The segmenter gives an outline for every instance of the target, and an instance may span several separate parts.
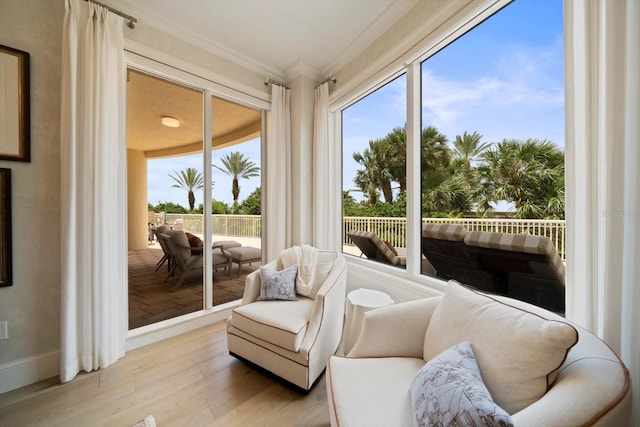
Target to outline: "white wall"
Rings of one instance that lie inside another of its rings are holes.
[[[12,169],[13,239],[13,286],[0,288],[0,321],[8,321],[9,339],[0,341],[0,393],[20,377],[30,381],[57,374],[58,365],[60,294],[60,267],[59,244],[60,201],[59,120],[62,29],[64,6],[63,1],[15,0],[0,0],[0,44],[28,52],[30,56],[31,122],[31,163],[0,161],[0,167]]]

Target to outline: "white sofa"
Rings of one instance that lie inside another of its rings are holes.
[[[490,296],[473,291],[451,281],[444,296],[417,300],[366,312],[362,332],[347,357],[331,356],[327,369],[327,389],[332,426],[400,427],[414,425],[411,386],[417,372],[441,350],[462,341],[469,341],[473,347],[484,382],[495,402],[509,414],[514,426],[629,426],[631,407],[631,394],[629,373],[616,354],[602,341],[584,329],[550,312],[532,305],[504,297]],[[522,399],[521,392],[530,393]]]

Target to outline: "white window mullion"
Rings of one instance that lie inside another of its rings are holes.
[[[421,69],[419,62],[413,62],[407,66],[407,159],[406,164],[407,190],[407,204],[406,208],[407,218],[407,273],[411,276],[418,276],[421,271],[421,235],[422,231],[421,220],[421,166],[420,162],[421,156],[421,101],[420,97],[421,91],[420,75]]]
[[[203,160],[204,182],[203,230],[204,262],[203,275],[204,273],[204,309],[210,309],[213,305],[213,268],[212,239],[213,234],[212,225],[212,154],[211,150],[212,132],[212,99],[213,95],[209,90],[205,90],[203,100]]]

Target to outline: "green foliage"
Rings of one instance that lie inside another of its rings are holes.
[[[441,217],[459,216],[475,209],[481,217],[492,214],[494,204],[500,201],[515,203],[517,218],[564,219],[565,200],[564,179],[564,153],[551,141],[532,139],[526,141],[506,140],[496,144],[482,142],[482,135],[476,132],[457,135],[452,149],[448,147],[446,137],[431,125],[421,131],[421,172],[422,216]],[[358,202],[347,192],[343,192],[343,212],[345,216],[362,216],[383,217],[406,216],[406,203],[404,197],[406,186],[406,128],[397,127],[382,138],[369,141],[369,146],[361,153],[354,153],[353,158],[361,166],[354,179],[355,186],[365,195],[366,201]],[[393,201],[393,188],[399,189],[400,196]],[[378,200],[382,194],[384,202]]]
[[[188,213],[187,209],[181,205],[171,202],[160,202],[155,206],[149,204],[154,212],[161,212],[177,214],[184,214]]]
[[[239,206],[239,213],[246,215],[261,215],[261,187],[257,187]]]
[[[212,214],[230,214],[231,212],[231,208],[225,203],[224,202],[213,199],[211,203],[212,205]]]
[[[529,139],[525,141],[506,139],[481,155],[481,162],[477,168],[479,176],[479,184],[477,195],[479,212],[490,211],[493,202],[504,200],[515,203],[516,217],[521,218],[564,218],[564,153],[553,143],[547,140]]]

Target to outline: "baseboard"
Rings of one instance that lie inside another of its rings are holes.
[[[13,361],[0,365],[0,393],[4,393],[13,390],[59,375],[60,363],[60,355],[58,349],[52,352]]]
[[[230,315],[233,308],[239,305],[239,301],[233,301],[229,303],[219,305],[210,310],[201,311],[181,316],[180,317],[159,322],[130,331],[127,336],[125,348],[127,352],[162,340],[186,333],[193,330],[227,319]]]

